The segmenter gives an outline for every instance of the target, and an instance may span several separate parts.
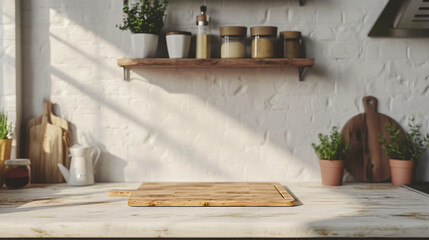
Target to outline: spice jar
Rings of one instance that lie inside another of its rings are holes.
[[[224,26],[220,28],[220,35],[222,39],[221,50],[221,58],[245,58],[245,44],[247,29],[246,27],[238,26]]]
[[[277,27],[267,26],[258,26],[254,27],[251,27],[252,47],[252,58],[273,58],[274,56],[274,47],[277,34]]]
[[[283,39],[284,45],[283,43],[284,53],[284,58],[300,58],[302,57],[302,53],[301,49],[302,47],[301,36],[301,32],[297,31],[282,31],[284,32],[280,32],[280,35]]]
[[[31,181],[31,175],[30,164],[31,164],[29,159],[13,159],[9,160],[5,160],[4,178],[4,182],[7,188],[21,188],[25,187],[29,185]]]

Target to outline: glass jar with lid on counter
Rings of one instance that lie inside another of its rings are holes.
[[[31,172],[30,165],[31,163],[29,159],[11,159],[5,161],[4,178],[4,183],[7,188],[22,188],[28,186],[31,182]]]
[[[245,58],[246,46],[245,42],[246,40],[247,27],[239,26],[221,26],[220,29],[220,35],[222,39],[221,50],[221,58]]]
[[[275,45],[277,34],[277,27],[269,26],[256,26],[250,28],[252,40],[252,58],[272,58],[274,57]]]

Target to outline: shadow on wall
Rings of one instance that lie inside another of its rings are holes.
[[[16,105],[14,101],[9,100],[16,92],[15,86],[16,82],[15,78],[16,72],[16,59],[15,55],[16,45],[15,34],[12,35],[11,32],[14,32],[15,26],[15,17],[7,12],[12,10],[8,4],[0,4],[0,61],[0,106],[0,110],[5,111],[10,121],[15,122]],[[12,115],[9,113],[13,113]]]
[[[416,165],[415,178],[413,179],[417,179],[420,181],[429,181],[429,177],[427,173],[429,172],[429,152],[428,150],[422,155],[421,160],[422,161],[418,161]]]
[[[74,144],[78,144],[86,146],[94,146],[99,148],[101,153],[97,162],[94,162],[95,182],[101,181],[120,182],[125,178],[124,169],[128,163],[126,161],[115,155],[110,153],[105,145],[100,141],[94,138],[93,134],[88,132],[83,132],[81,133],[83,141],[79,142],[76,140],[78,139],[76,135],[77,131],[77,126],[71,122],[71,127],[73,135],[73,139],[76,139]]]
[[[32,58],[22,58],[23,73],[22,76],[23,81],[22,88],[22,115],[21,132],[22,134],[20,144],[22,146],[26,146],[26,137],[27,133],[26,128],[27,123],[31,118],[39,116],[42,113],[43,103],[45,99],[50,99],[51,94],[50,67],[49,25],[37,28],[37,32],[28,30],[33,26],[25,19],[32,19],[35,17],[33,11],[29,11],[22,15],[24,19],[22,27],[22,55],[30,51],[32,42],[38,44],[41,50],[41,55],[39,60],[34,62]],[[36,16],[42,21],[49,22],[49,9],[47,8],[42,10],[44,14],[40,16]],[[38,73],[43,82],[37,81],[35,76],[35,72]],[[21,147],[20,150],[20,155],[25,156],[25,147]],[[34,34],[38,34],[39,37],[35,38]]]
[[[317,49],[316,42],[312,37],[304,36],[302,36],[303,56],[314,58],[316,59],[316,64],[307,70],[307,71],[304,75],[304,81],[306,81],[307,74],[308,75],[313,76],[317,76],[317,81],[320,82],[325,82],[327,85],[329,81],[331,83],[329,84],[334,84],[334,80],[330,79],[326,77],[328,75],[327,71],[337,71],[334,69],[329,69],[329,68],[326,63],[322,62],[318,62],[315,55],[319,50]]]
[[[288,110],[312,111],[304,95],[302,106],[292,106],[276,94],[280,93],[287,97],[285,91],[289,86],[309,94],[315,90],[312,84],[299,83],[297,74],[290,75],[289,70],[261,69],[223,70],[219,81],[211,71],[198,70],[190,72],[179,78],[174,70],[165,70],[160,73],[151,72],[147,79],[153,82],[146,89],[157,89],[146,104],[154,104],[149,109],[125,109],[124,105],[106,97],[96,81],[94,85],[82,82],[78,77],[67,72],[61,64],[57,51],[50,51],[54,44],[68,50],[63,53],[81,57],[84,63],[96,64],[100,59],[94,56],[102,55],[101,49],[95,49],[93,56],[50,32],[49,24],[42,24],[37,34],[46,37],[41,40],[43,62],[26,62],[25,80],[30,85],[24,89],[26,112],[37,111],[39,100],[63,93],[52,93],[52,84],[56,84],[55,92],[60,85],[76,90],[102,109],[107,109],[134,126],[143,133],[139,137],[142,145],[134,144],[130,145],[128,164],[124,160],[108,152],[112,144],[104,144],[111,136],[103,136],[103,129],[97,127],[104,122],[99,112],[92,113],[98,115],[94,118],[98,133],[91,132],[99,141],[94,145],[103,146],[103,158],[110,159],[100,165],[101,180],[125,179],[123,171],[132,172],[130,181],[140,179],[142,169],[147,179],[178,179],[191,180],[206,175],[208,179],[245,179],[257,181],[270,179],[274,176],[279,179],[286,176],[296,177],[301,174],[309,178],[318,175],[316,160],[314,164],[294,158],[294,149],[285,149],[293,142],[305,142],[307,136],[313,134],[309,129],[297,133],[287,128],[295,130],[301,116],[290,116]],[[32,31],[26,30],[24,35],[27,46],[31,44],[38,46],[38,42],[31,42],[34,37]],[[273,80],[266,77],[267,73],[280,74],[282,77],[296,79],[296,81],[286,81],[277,77]],[[97,64],[97,71],[113,71],[107,64]],[[96,29],[94,32],[98,37],[111,39],[105,32]],[[179,99],[174,103],[177,93],[189,94],[185,100]],[[46,18],[56,12],[48,8],[39,11],[46,13]],[[158,87],[172,94],[164,97],[157,94],[163,94]],[[79,69],[86,64],[78,63],[70,66]],[[37,82],[34,72],[41,69],[44,74],[37,73]],[[81,21],[68,14],[71,21]],[[202,73],[205,79],[194,79]],[[140,101],[131,100],[130,107]],[[127,138],[132,138],[133,133],[127,133]],[[256,77],[243,77],[256,73]],[[168,112],[165,119],[162,112]],[[312,122],[308,116],[304,120]],[[150,113],[148,117],[141,113]],[[74,132],[78,132],[75,125]]]
[[[220,70],[206,69],[164,69],[160,71],[155,69],[133,70],[131,75],[137,75],[132,80],[141,81],[156,88],[151,87],[150,94],[151,101],[161,106],[158,110],[168,109],[168,113],[162,114],[167,119],[161,126],[165,133],[174,136],[170,125],[179,123],[182,128],[186,128],[185,136],[179,144],[184,148],[189,148],[193,153],[202,152],[198,155],[207,157],[202,150],[213,145],[220,155],[218,159],[220,167],[227,169],[235,166],[243,172],[235,174],[250,180],[282,179],[289,177],[293,178],[302,175],[309,179],[319,175],[317,161],[306,161],[295,156],[294,149],[287,148],[308,141],[308,137],[315,135],[310,127],[303,130],[296,129],[295,125],[300,124],[304,121],[311,121],[309,117],[298,120],[295,115],[297,109],[304,113],[312,110],[308,100],[294,107],[287,102],[287,96],[283,95],[286,99],[280,99],[278,94],[285,94],[288,88],[302,88],[309,93],[314,91],[313,85],[298,82],[297,69],[289,68],[287,69],[224,69]],[[194,156],[185,156],[186,160],[199,159]],[[267,78],[267,74],[273,74],[273,78]]]
[[[109,109],[114,112],[122,118],[126,119],[136,125],[141,129],[145,129],[154,130],[158,143],[168,148],[171,153],[182,154],[182,147],[180,141],[170,137],[171,136],[161,129],[158,129],[154,126],[146,122],[139,113],[139,111],[132,111],[132,114],[116,103],[110,100],[105,99],[104,96],[89,88],[84,87],[72,77],[61,72],[54,68],[52,68],[51,73],[69,84],[75,88],[80,89],[81,93],[85,95],[90,96],[92,100],[104,107]],[[93,138],[94,133],[86,133],[89,134],[86,136],[88,144],[95,143],[93,144],[102,148],[102,159],[103,163],[100,163],[100,168],[103,172],[100,179],[112,181],[112,178],[119,179],[118,181],[123,180],[123,171],[117,171],[125,168],[125,161],[116,157],[113,155],[106,152],[107,149],[102,142],[98,141]],[[191,165],[204,170],[209,169],[219,175],[229,178],[232,177],[224,172],[221,168],[206,161],[204,155],[199,155],[193,151],[189,151],[188,153],[188,157],[183,159],[198,159],[201,161],[193,161]],[[160,159],[148,157],[141,154],[145,151],[140,151],[140,155],[136,158],[145,161],[145,166],[139,166],[138,162],[134,167],[139,167],[145,171],[149,171],[147,174],[150,175],[150,166],[159,166],[159,168],[164,167],[157,163]],[[104,156],[109,159],[110,163],[116,165],[109,165],[109,162],[105,162]],[[186,177],[186,172],[183,175],[179,174],[178,177]],[[138,171],[134,176],[139,176],[141,175]],[[117,141],[124,141],[124,139],[117,139]],[[77,131],[74,125],[75,132]],[[150,139],[150,136],[145,137]]]
[[[130,147],[126,166],[122,166],[122,159],[113,154],[107,155],[112,143],[106,144],[107,139],[112,137],[97,133],[98,145],[104,147],[103,156],[112,159],[111,163],[117,162],[120,170],[134,172],[134,180],[138,180],[138,170],[143,170],[150,180],[159,177],[186,179],[193,179],[202,175],[194,173],[199,171],[214,179],[239,179],[242,175],[251,180],[262,180],[273,177],[288,176],[292,179],[301,175],[314,179],[319,175],[317,162],[313,152],[296,152],[297,145],[309,144],[309,138],[314,138],[319,130],[315,126],[330,126],[333,120],[325,120],[316,124],[317,116],[321,111],[311,99],[312,95],[321,91],[319,79],[308,77],[305,82],[298,82],[298,69],[225,69],[219,70],[199,69],[186,70],[180,69],[172,69],[136,71],[139,79],[146,82],[137,81],[123,84],[132,96],[123,104],[105,96],[102,88],[104,78],[97,75],[105,71],[113,75],[122,70],[113,70],[111,64],[117,59],[110,57],[99,43],[85,51],[80,46],[76,46],[77,40],[69,41],[56,34],[55,28],[50,28],[50,21],[54,19],[53,25],[68,24],[67,36],[74,36],[75,31],[83,31],[89,39],[102,39],[103,43],[112,48],[122,48],[122,52],[127,52],[129,36],[114,27],[121,17],[120,7],[121,1],[100,6],[108,13],[105,18],[95,19],[92,14],[85,15],[85,11],[93,11],[97,4],[78,1],[72,3],[81,6],[89,6],[77,14],[67,11],[69,1],[52,2],[52,8],[31,8],[35,1],[31,1],[24,15],[27,20],[24,33],[24,44],[29,52],[41,49],[41,61],[26,60],[25,83],[28,87],[24,88],[24,119],[27,120],[40,108],[41,99],[64,93],[52,93],[52,85],[63,86],[77,92],[87,98],[101,109],[107,109],[129,125],[133,125],[140,135],[129,132],[125,134]],[[82,69],[87,64],[95,65],[95,82],[84,82],[78,77],[79,71],[72,74],[65,68]],[[79,59],[70,66],[59,60],[59,54],[54,48]],[[31,21],[34,17],[43,24],[37,25],[37,39]],[[310,76],[316,71],[319,76],[323,73],[322,68],[316,66],[306,76]],[[102,119],[98,115],[92,125],[102,125]],[[310,52],[313,45],[310,39],[305,40]],[[100,23],[109,24],[110,28],[104,29]],[[33,9],[37,9],[37,16],[32,16]],[[177,168],[183,171],[177,174]],[[152,174],[149,169],[155,169]],[[176,161],[170,159],[181,159]]]
[[[21,127],[23,135],[21,142],[22,147],[25,144],[26,124],[29,119],[41,113],[41,107],[44,99],[50,99],[56,93],[52,93],[52,82],[57,79],[68,82],[76,89],[85,89],[87,86],[78,80],[79,75],[71,77],[59,70],[62,66],[58,61],[57,51],[52,51],[52,42],[66,46],[63,50],[70,49],[72,53],[76,53],[93,62],[100,61],[98,59],[63,40],[51,32],[49,24],[43,24],[51,21],[58,14],[54,8],[32,8],[32,4],[36,4],[34,0],[24,6],[23,43],[23,47],[25,52],[39,51],[40,57],[37,62],[30,58],[23,58],[25,68],[23,76],[25,83],[23,86],[23,121]],[[123,180],[124,176],[123,170],[126,165],[125,161],[108,152],[105,146],[91,139],[87,144],[101,147],[102,152],[100,164],[99,162],[95,169],[101,173],[95,178],[108,179],[115,181],[119,181]],[[73,139],[77,140],[77,128],[75,124],[71,124],[72,131],[74,135]],[[75,66],[77,74],[88,61],[84,61],[80,66]],[[114,72],[111,68],[103,67],[104,71]],[[88,96],[99,95],[95,92],[90,92]],[[56,111],[62,115],[58,106],[56,106]],[[20,154],[24,157],[24,147]],[[28,9],[37,9],[37,12]],[[70,27],[72,31],[77,29]],[[104,102],[102,98],[98,102]],[[34,25],[30,19],[35,21]],[[34,32],[32,28],[38,29]],[[115,174],[111,173],[115,170]]]

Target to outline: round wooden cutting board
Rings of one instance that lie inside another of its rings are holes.
[[[398,123],[391,118],[383,114],[377,113],[377,99],[371,96],[363,97],[363,103],[365,111],[366,112],[355,116],[348,121],[341,130],[341,134],[344,138],[345,142],[349,144],[349,149],[345,157],[345,167],[351,175],[360,180],[367,182],[382,182],[390,179],[390,169],[388,159],[378,140],[378,135],[381,133],[385,137],[389,136],[385,129],[386,124],[391,124],[402,130]]]

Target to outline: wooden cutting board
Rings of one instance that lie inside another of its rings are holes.
[[[67,120],[61,118],[55,115],[52,110],[52,103],[49,99],[44,102],[44,112],[48,112],[47,118],[48,116],[48,123],[61,128],[63,131],[63,145],[64,159],[62,163],[69,169],[70,164],[69,147],[71,147],[73,141],[71,131],[69,128],[69,124]],[[42,119],[44,115],[44,114],[36,118],[31,119],[27,122],[27,126],[26,128],[28,134],[31,128],[42,124]],[[28,158],[29,152],[30,147],[29,138],[27,138],[26,147],[26,154]]]
[[[40,125],[39,123],[39,119],[29,121],[27,125],[27,155],[31,162],[31,166],[32,182],[37,183],[58,183],[64,181],[62,175],[59,170],[57,165],[58,163],[67,164],[67,152],[68,146],[71,142],[67,141],[72,139],[66,139],[67,131],[60,126],[64,127],[63,120],[56,116],[56,124],[61,125],[59,126],[52,124],[52,118],[53,114],[52,111],[51,104],[48,100],[44,105],[44,109],[42,114],[40,117]]]
[[[50,123],[56,126],[60,127],[65,130],[69,130],[69,125],[67,121],[67,120],[61,118],[55,115],[52,110],[52,103],[50,100],[46,100],[44,103],[44,111],[47,111],[49,115],[49,123]],[[43,113],[42,115],[36,118],[34,118],[30,119],[27,123],[27,130],[32,127],[38,125],[42,123]]]
[[[118,196],[120,197],[129,196],[128,205],[133,206],[199,206],[203,207],[212,206],[232,206],[236,207],[241,206],[245,207],[256,206],[294,206],[295,200],[284,187],[277,183],[235,182],[219,182],[197,183],[175,183],[155,182],[153,183],[144,183],[136,190],[111,190],[106,193],[110,196]]]
[[[30,129],[29,136],[30,147],[29,150],[29,158],[31,162],[31,170],[32,182],[37,183],[54,183],[63,182],[63,178],[57,166],[58,162],[63,164],[63,129],[43,121],[41,125],[34,126]]]
[[[345,167],[351,175],[360,180],[367,182],[379,182],[389,180],[391,176],[388,159],[378,140],[378,136],[380,133],[387,138],[388,134],[385,130],[385,126],[388,124],[392,124],[402,130],[397,122],[385,115],[377,112],[377,99],[372,96],[363,97],[363,102],[365,113],[357,115],[350,119],[344,126],[341,131],[341,134],[344,139],[349,145],[349,149],[345,157]]]

